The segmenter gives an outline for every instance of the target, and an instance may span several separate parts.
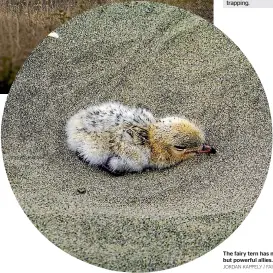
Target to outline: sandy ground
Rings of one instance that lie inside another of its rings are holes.
[[[230,235],[246,216],[258,197],[267,173],[271,150],[271,123],[268,105],[263,89],[252,67],[237,47],[226,37],[208,22],[181,9],[158,4],[144,3],[107,6],[85,13],[57,30],[59,39],[50,37],[44,40],[24,65],[12,87],[5,110],[2,127],[2,145],[6,169],[14,192],[25,212],[41,232],[55,244],[67,252],[87,262],[114,270],[129,271],[150,271],[170,268],[187,262],[209,251]],[[209,142],[217,148],[218,154],[210,156],[204,155],[186,161],[177,167],[161,171],[152,171],[115,177],[84,164],[66,148],[64,128],[67,119],[81,108],[89,105],[112,100],[119,101],[129,105],[141,104],[146,106],[158,117],[173,115],[185,115],[203,125]],[[78,193],[83,187],[86,193]]]

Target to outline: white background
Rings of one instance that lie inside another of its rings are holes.
[[[31,223],[21,209],[15,198],[9,185],[3,165],[2,156],[0,162],[0,266],[0,272],[7,273],[19,272],[24,273],[62,272],[71,273],[79,272],[84,273],[89,272],[104,273],[110,271],[90,265],[73,257],[59,249],[45,238]],[[262,82],[268,98],[269,104],[273,106],[273,42],[272,38],[273,14],[273,9],[224,9],[222,0],[215,0],[214,12],[215,16],[215,25],[228,35],[242,50],[254,67]],[[273,216],[272,212],[273,202],[273,187],[272,182],[273,170],[271,166],[265,185],[257,202],[249,215],[239,228],[226,240],[215,249],[198,259],[176,268],[164,271],[172,273],[179,272],[189,273],[200,272],[220,273],[229,271],[223,268],[222,258],[224,250],[229,251],[273,251]],[[6,95],[0,95],[0,115],[2,116]],[[253,270],[242,270],[239,272],[253,272]],[[257,272],[270,272],[262,269]]]

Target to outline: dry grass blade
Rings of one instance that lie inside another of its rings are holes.
[[[70,0],[66,1],[62,0],[26,0],[22,1],[18,0],[0,0],[0,4],[1,8],[0,13],[0,89],[1,93],[7,93],[14,79],[17,72],[26,58],[27,58],[32,50],[53,30],[60,25],[64,23],[72,17],[95,6],[107,3],[120,2],[125,2],[122,0]],[[184,8],[192,11],[212,22],[213,0],[157,0],[154,2],[159,2],[166,3]]]

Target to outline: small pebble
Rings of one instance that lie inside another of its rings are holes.
[[[80,194],[85,194],[86,193],[86,189],[84,188],[81,188],[77,189],[77,192]]]
[[[59,37],[58,33],[54,32],[52,32],[48,34],[49,37],[58,38],[59,38]]]

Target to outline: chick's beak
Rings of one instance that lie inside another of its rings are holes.
[[[209,145],[203,144],[200,150],[196,152],[198,153],[202,153],[215,154],[216,152],[215,148],[213,148],[213,147]]]

